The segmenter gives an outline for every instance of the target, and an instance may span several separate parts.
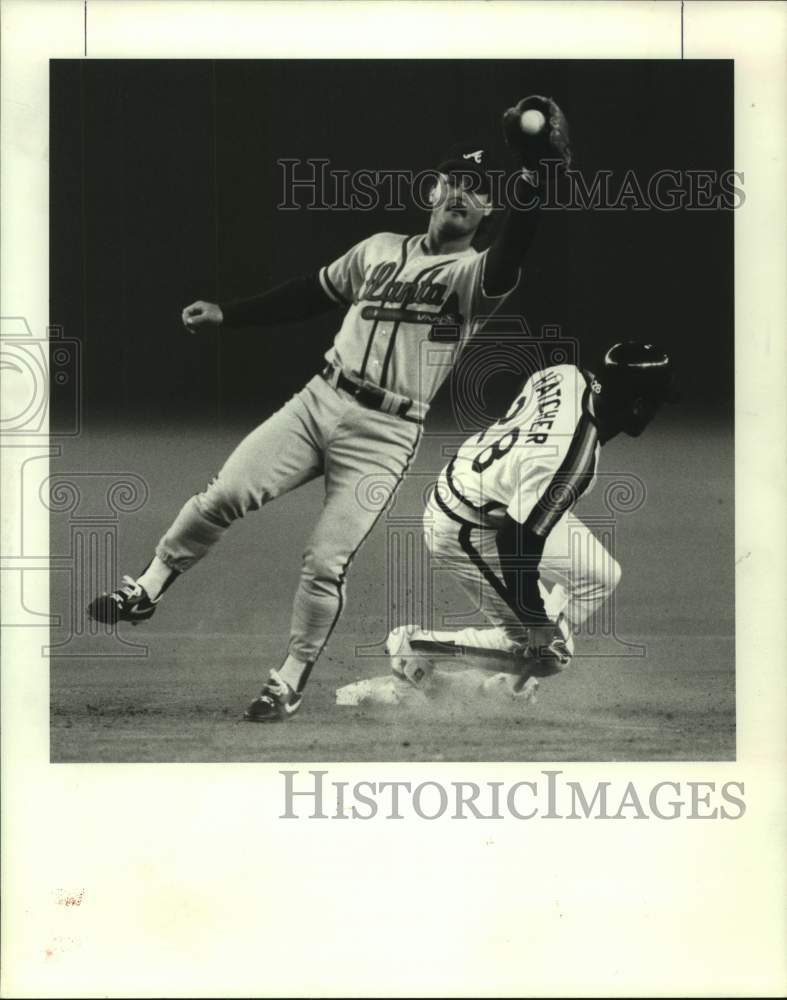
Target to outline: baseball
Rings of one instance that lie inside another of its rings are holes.
[[[545,116],[539,111],[535,109],[530,109],[523,112],[520,117],[520,127],[525,134],[534,135],[541,131],[546,123]]]

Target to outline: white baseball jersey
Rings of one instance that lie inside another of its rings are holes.
[[[506,415],[486,429],[465,441],[454,458],[442,472],[438,486],[439,499],[461,517],[489,526],[501,523],[503,512],[544,538],[559,519],[595,482],[599,444],[593,409],[593,395],[588,377],[573,364],[564,364],[540,370],[526,382]]]
[[[345,318],[326,359],[344,371],[427,405],[450,370],[455,358],[482,323],[496,311],[518,283],[502,296],[488,297],[483,291],[483,274],[487,251],[480,253],[471,248],[453,254],[432,254],[426,248],[425,237],[380,233],[365,239],[318,273],[325,294],[348,309]]]

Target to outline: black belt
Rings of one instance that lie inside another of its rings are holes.
[[[360,405],[373,410],[382,410],[387,395],[389,395],[386,390],[368,383],[358,383],[346,377],[342,371],[329,363],[321,374],[327,379],[335,378],[335,386],[351,395]],[[424,421],[406,415],[412,406],[412,400],[404,398],[393,415],[420,423]]]

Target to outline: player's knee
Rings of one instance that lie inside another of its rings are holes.
[[[609,554],[601,565],[587,578],[586,585],[602,600],[608,599],[619,585],[622,573],[620,564]]]
[[[422,520],[423,539],[427,550],[433,557],[439,558],[444,557],[451,548],[451,541],[455,546],[456,523],[448,521],[447,516],[436,506],[433,496],[428,501]],[[446,524],[450,526],[446,532]]]
[[[201,514],[208,520],[223,527],[227,527],[235,520],[244,516],[247,511],[255,508],[254,500],[249,491],[234,483],[220,477],[211,481],[206,490],[195,498]]]
[[[611,555],[608,560],[606,579],[606,590],[611,594],[618,586],[621,579],[622,571],[619,563]]]
[[[342,563],[335,550],[331,546],[318,545],[307,550],[304,557],[304,573],[313,583],[317,587],[325,586],[334,591],[340,580]]]
[[[438,560],[446,559],[450,554],[451,550],[450,542],[446,539],[446,536],[435,530],[434,525],[424,522],[423,538],[426,549],[430,556]]]
[[[432,516],[429,507],[427,507],[422,518],[422,535],[424,543],[428,552],[432,552],[433,548],[434,530],[434,526]]]

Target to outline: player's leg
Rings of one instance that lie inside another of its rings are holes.
[[[326,453],[325,483],[326,491],[323,509],[305,548],[300,580],[294,599],[288,655],[282,667],[272,673],[273,685],[283,683],[290,692],[286,703],[297,708],[313,665],[327,643],[344,607],[346,590],[346,576],[353,559],[398,487],[415,452],[419,427],[394,417],[353,406],[329,441]],[[264,721],[282,716],[266,693],[267,684],[261,696],[250,706],[246,716],[251,721]],[[279,696],[284,692],[276,686]]]
[[[496,651],[507,656],[519,656],[527,643],[527,631],[517,620],[506,599],[494,532],[462,526],[447,516],[432,498],[427,506],[424,521],[425,540],[434,563],[449,573],[462,587],[473,605],[490,623],[488,628],[428,629],[411,626],[394,630],[388,641],[394,672],[417,684],[424,683],[439,656],[454,650]],[[546,542],[539,569],[539,587],[547,615],[558,624],[561,648],[571,659],[574,644],[571,631],[589,618],[609,599],[620,579],[620,567],[614,558],[580,519],[570,512],[554,528]]]
[[[617,561],[579,517],[570,512],[558,522],[546,541],[540,566],[540,576],[550,589],[544,600],[547,612],[554,620],[562,611],[575,629],[594,615],[611,596],[621,579],[621,570]]]
[[[547,615],[557,626],[557,661],[550,655],[538,668],[539,675],[564,669],[573,655],[574,646],[573,631],[599,610],[610,597],[619,583],[621,572],[617,562],[585,524],[570,511],[555,526],[547,539],[539,566],[539,587]],[[494,532],[460,530],[455,544],[452,533],[442,521],[432,535],[433,547],[437,554],[449,558],[449,568],[493,626],[490,630],[462,630],[456,633],[454,641],[463,645],[505,648],[517,647],[527,639],[526,632],[517,621],[506,600]],[[474,580],[471,566],[477,569],[479,578]],[[463,552],[469,557],[464,563],[460,557]]]
[[[432,573],[448,576],[458,583],[469,599],[473,612],[487,621],[488,625],[459,628],[443,627],[440,622],[430,628],[411,625],[395,628],[386,640],[393,673],[419,686],[427,684],[436,664],[443,658],[471,653],[487,667],[496,670],[513,670],[512,661],[519,660],[527,638],[526,631],[518,626],[501,596],[502,578],[493,577],[492,568],[497,568],[497,552],[489,547],[494,547],[495,530],[473,528],[448,516],[436,502],[433,493],[425,509],[423,524],[425,544],[429,553]]]
[[[371,414],[366,427],[346,427],[330,443],[325,474],[326,495],[321,515],[306,545],[301,576],[293,607],[290,652],[304,662],[313,663],[319,655],[338,619],[344,600],[346,574],[354,557],[401,482],[414,454],[419,432],[417,426],[382,414]]]
[[[553,620],[564,614],[572,626],[579,626],[595,613],[610,597],[620,581],[621,571],[617,562],[579,517],[569,511],[557,524],[547,538],[539,567],[539,587],[547,615]],[[425,517],[427,543],[434,558],[438,559],[460,583],[478,608],[498,631],[488,634],[487,643],[499,642],[502,648],[506,640],[499,636],[502,630],[510,643],[516,645],[525,638],[522,628],[515,621],[505,598],[494,531],[456,531],[447,516],[429,503]]]
[[[87,612],[98,620],[113,623],[118,620],[140,621],[151,616],[165,590],[179,574],[189,569],[211,549],[235,520],[320,474],[323,463],[321,434],[330,419],[321,400],[316,400],[312,383],[243,439],[205,490],[189,499],[159,542],[152,560],[138,579],[124,578],[124,585],[117,591],[94,600]]]
[[[243,439],[205,490],[189,499],[157,545],[156,554],[171,570],[182,572],[190,568],[210,550],[236,520],[322,473],[321,428],[316,425],[313,414],[300,393]]]
[[[597,612],[610,598],[621,578],[621,570],[617,561],[579,517],[569,511],[557,524],[547,538],[539,567],[539,587],[547,615],[560,624],[570,653],[574,648],[571,633]],[[449,560],[446,564],[494,627],[485,641],[504,645],[507,640],[515,644],[519,641],[518,626],[504,598],[494,535],[487,532],[471,532],[462,546],[445,523],[432,516],[432,546],[437,555]],[[463,561],[461,557],[464,550],[469,550],[471,559]],[[471,566],[479,570],[478,578],[474,578]],[[564,620],[572,631],[562,629]]]
[[[453,519],[442,510],[432,494],[424,515],[424,536],[434,569],[445,571],[460,585],[469,599],[474,612],[486,619],[489,625],[460,628],[426,628],[410,626],[395,629],[388,638],[388,650],[391,655],[393,672],[418,685],[424,684],[441,656],[471,654],[485,666],[510,673],[522,669],[529,638],[528,629],[521,624],[510,605],[503,578],[494,530],[477,528]],[[539,675],[556,672],[567,664],[573,652],[573,643],[568,624],[561,614],[563,601],[555,608],[554,592],[540,585],[547,612],[558,622],[559,655],[539,665]]]

